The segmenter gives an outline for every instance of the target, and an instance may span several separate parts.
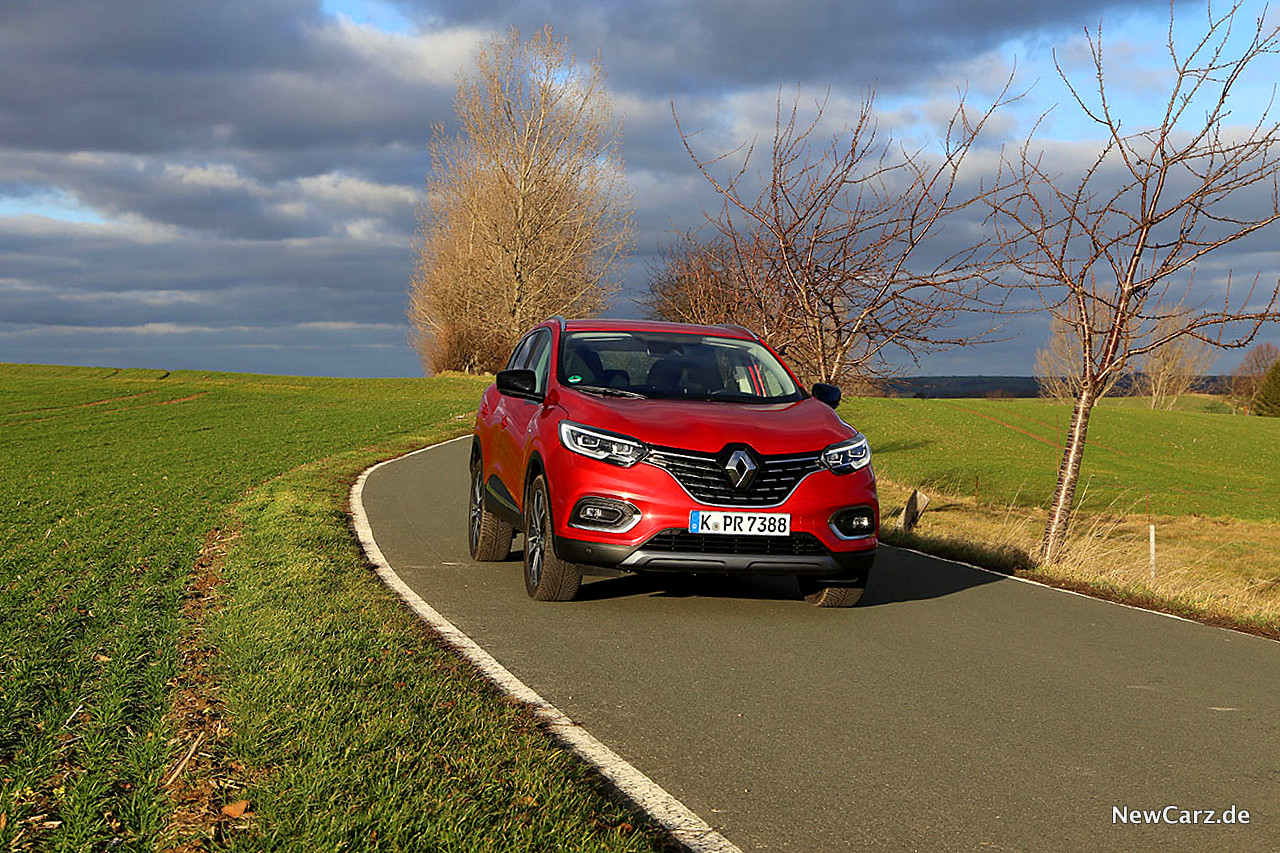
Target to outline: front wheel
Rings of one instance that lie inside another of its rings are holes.
[[[476,454],[471,463],[471,482],[468,512],[468,536],[470,553],[473,559],[479,561],[504,561],[509,556],[513,533],[513,525],[500,519],[486,508],[483,475],[483,465],[480,456]]]
[[[581,584],[582,574],[577,565],[560,559],[555,552],[553,535],[554,531],[548,485],[545,476],[539,475],[531,483],[525,500],[524,515],[525,542],[524,551],[524,574],[527,593],[537,601],[568,601],[574,598]]]

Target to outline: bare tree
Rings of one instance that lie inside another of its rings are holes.
[[[1253,347],[1247,352],[1241,363],[1233,373],[1230,382],[1230,396],[1234,406],[1247,412],[1251,411],[1253,399],[1272,366],[1280,360],[1280,349],[1267,341]]]
[[[1219,354],[1216,349],[1191,336],[1172,337],[1165,345],[1147,352],[1140,359],[1139,393],[1149,397],[1151,408],[1172,408],[1179,397],[1192,391],[1197,381],[1209,371]],[[1160,318],[1156,321],[1153,333],[1155,337],[1169,337],[1185,323],[1181,313],[1174,313]]]
[[[658,264],[651,272],[648,289],[642,300],[653,318],[678,322],[705,324],[737,323],[755,329],[760,318],[749,301],[753,295],[742,281],[736,260],[728,244],[722,238],[701,242],[693,232],[680,235],[676,243],[662,248]]]
[[[1258,19],[1241,47],[1230,35],[1241,5],[1237,3],[1222,15],[1209,10],[1204,32],[1184,56],[1175,44],[1172,4],[1166,49],[1172,61],[1172,81],[1156,126],[1129,131],[1111,102],[1100,28],[1086,32],[1096,75],[1090,91],[1074,86],[1059,64],[1058,71],[1078,106],[1104,135],[1093,161],[1073,179],[1055,171],[1059,165],[1035,147],[1034,133],[1016,153],[1005,155],[990,221],[1009,250],[1009,260],[1054,316],[1069,324],[1080,341],[1079,387],[1038,558],[1045,564],[1056,560],[1066,536],[1092,409],[1110,378],[1144,355],[1186,337],[1219,347],[1246,347],[1264,322],[1276,319],[1280,286],[1258,288],[1259,278],[1241,294],[1232,292],[1230,275],[1223,283],[1196,275],[1196,263],[1212,252],[1255,233],[1280,218],[1280,129],[1267,104],[1241,126],[1240,104],[1231,97],[1250,64],[1277,52],[1278,30]],[[1179,305],[1189,305],[1174,328],[1156,331],[1157,322]]]
[[[1078,339],[1070,333],[1066,323],[1055,318],[1051,322],[1049,340],[1045,347],[1036,350],[1033,373],[1040,390],[1040,396],[1061,401],[1073,400],[1078,391],[1078,365],[1081,359]]]
[[[926,149],[908,150],[876,129],[873,92],[865,98],[851,127],[824,144],[818,138],[825,102],[817,104],[813,118],[802,122],[798,98],[787,108],[779,97],[767,171],[756,184],[752,177],[754,147],[747,147],[741,165],[724,178],[716,173],[738,151],[707,158],[696,153],[677,116],[677,125],[692,160],[723,199],[723,209],[709,220],[729,258],[742,309],[759,322],[761,335],[776,347],[787,347],[789,360],[805,379],[831,382],[854,376],[885,375],[892,351],[913,359],[930,352],[991,338],[994,332],[954,333],[947,331],[961,312],[992,306],[982,297],[999,258],[990,239],[964,240],[961,250],[944,249],[941,233],[952,215],[976,202],[976,196],[959,191],[959,168],[987,120],[1007,100],[1007,89],[986,112],[976,115],[967,110],[963,98],[949,122],[936,157]]]
[[[1074,401],[1080,389],[1083,355],[1080,337],[1075,333],[1073,324],[1058,317],[1050,317],[1050,339],[1044,348],[1036,351],[1033,375],[1040,387],[1040,396],[1063,401]],[[1099,390],[1097,397],[1101,398],[1112,393],[1120,383],[1131,375],[1130,371],[1116,371]]]
[[[589,315],[601,311],[616,288],[611,282],[622,257],[632,246],[631,201],[625,187],[618,127],[598,57],[585,69],[578,65],[567,44],[546,27],[524,43],[514,26],[505,38],[496,39],[476,53],[474,75],[460,80],[454,104],[461,126],[459,136],[449,139],[438,126],[431,144],[432,173],[427,182],[428,204],[422,215],[421,240],[411,288],[410,317],[420,354],[429,368],[494,369],[526,328],[552,314]]]

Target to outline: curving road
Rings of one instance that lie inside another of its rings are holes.
[[[518,559],[502,564],[474,564],[466,553],[467,440],[400,459],[369,474],[362,499],[378,546],[403,581],[510,670],[746,851],[1280,850],[1280,644],[1027,584],[914,553],[884,548],[862,605],[847,611],[807,607],[790,579],[588,578],[579,602],[538,604],[525,596]],[[1249,823],[1204,823],[1232,806],[1249,811]],[[1119,821],[1116,810],[1155,813],[1156,824]]]

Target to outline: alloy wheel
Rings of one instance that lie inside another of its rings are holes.
[[[530,515],[529,522],[526,526],[526,548],[528,552],[527,569],[531,586],[537,587],[541,579],[545,554],[545,526],[547,511],[543,492],[539,489],[534,489],[530,497]]]
[[[483,501],[484,500],[482,474],[479,465],[474,465],[472,469],[471,497],[469,506],[468,527],[469,544],[472,554],[476,552],[480,539],[484,508]]]

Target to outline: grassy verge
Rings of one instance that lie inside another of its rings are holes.
[[[505,701],[424,631],[409,611],[392,600],[368,570],[346,527],[345,493],[356,474],[374,459],[367,453],[337,455],[296,470],[259,488],[237,506],[235,522],[241,530],[223,565],[225,605],[207,622],[205,641],[220,652],[214,678],[237,730],[224,743],[224,765],[245,767],[253,782],[225,786],[219,797],[225,804],[248,800],[254,818],[246,831],[232,836],[234,850],[368,849],[495,850],[653,850],[655,834],[635,831],[630,813],[605,801],[586,771],[564,752],[552,746],[520,708]]]
[[[343,500],[355,472],[376,459],[464,429],[481,384],[467,379],[370,381],[0,366],[0,447],[7,471],[0,486],[0,787],[0,850],[153,850],[163,844],[198,846],[214,840],[246,848],[644,849],[653,845],[571,762],[537,736],[521,714],[451,662],[367,573],[347,531]]]
[[[1134,400],[1108,402],[1095,413],[1068,550],[1057,566],[1037,567],[1033,558],[1046,519],[1043,508],[1054,485],[1059,441],[1069,415],[1067,406],[1046,401],[856,400],[844,407],[844,416],[871,435],[877,459],[886,541],[1096,595],[1280,639],[1280,421],[1210,413],[1216,409],[1202,402],[1183,411],[1152,411]],[[931,496],[932,503],[915,532],[902,533],[898,522],[906,497],[914,487]],[[1149,534],[1151,524],[1156,529],[1156,563],[1152,571]]]

